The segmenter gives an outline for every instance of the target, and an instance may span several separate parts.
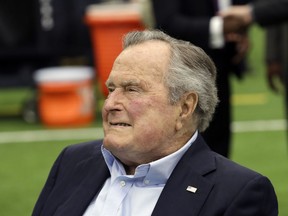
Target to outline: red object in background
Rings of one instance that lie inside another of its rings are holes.
[[[38,110],[41,121],[44,125],[51,127],[60,127],[81,126],[89,124],[94,120],[95,113],[94,104],[93,79],[93,69],[89,67],[54,67],[50,68],[46,68],[36,71],[35,77],[38,87]]]
[[[125,34],[133,30],[143,30],[144,26],[141,20],[139,9],[136,4],[129,4],[101,4],[93,5],[89,6],[85,17],[85,21],[88,26],[90,30],[94,54],[94,59],[96,67],[97,75],[97,80],[100,84],[102,92],[104,96],[108,96],[108,91],[105,85],[107,79],[112,68],[113,63],[122,50],[122,39]]]

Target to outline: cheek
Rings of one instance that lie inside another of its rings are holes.
[[[136,126],[141,126],[142,131],[143,129],[143,134],[151,132],[149,133],[155,134],[162,133],[162,131],[167,131],[167,128],[171,128],[175,122],[174,119],[174,115],[175,109],[165,103],[158,101],[152,100],[154,101],[135,101],[129,105],[129,113],[131,116]]]
[[[102,116],[102,119],[105,120],[106,120],[107,112],[104,107],[104,106],[103,104],[101,112]]]
[[[143,101],[137,100],[133,100],[135,101],[131,101],[128,106],[129,111],[128,111],[130,115],[131,115],[134,120],[135,120],[140,117],[145,117],[145,113],[147,110],[148,109],[147,102],[142,100]]]

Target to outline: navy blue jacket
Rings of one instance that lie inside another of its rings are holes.
[[[267,178],[253,171],[243,167],[216,153],[210,150],[200,135],[184,155],[175,168],[165,186],[153,211],[152,216],[221,216],[274,216],[278,215],[278,209],[276,196],[273,187]],[[101,152],[101,141],[94,141],[70,146],[63,150],[54,165],[34,209],[33,216],[79,216],[83,214],[94,197],[101,189],[105,181],[109,176],[109,172]],[[193,193],[186,190],[188,186],[196,187],[197,191]]]

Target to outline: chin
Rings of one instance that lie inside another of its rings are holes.
[[[108,135],[104,137],[103,142],[104,147],[108,150],[112,152],[115,151],[121,151],[125,150],[125,148],[126,144],[120,139],[122,138],[119,138],[119,136],[116,137],[112,135]]]

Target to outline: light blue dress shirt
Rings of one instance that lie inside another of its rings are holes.
[[[188,142],[179,150],[165,157],[147,164],[139,165],[136,169],[134,175],[127,175],[123,166],[111,153],[102,146],[102,152],[106,163],[110,171],[111,177],[107,179],[99,193],[94,198],[84,214],[84,216],[147,216],[151,215],[158,199],[168,179],[176,165],[183,155],[197,138],[198,132],[196,132]]]

